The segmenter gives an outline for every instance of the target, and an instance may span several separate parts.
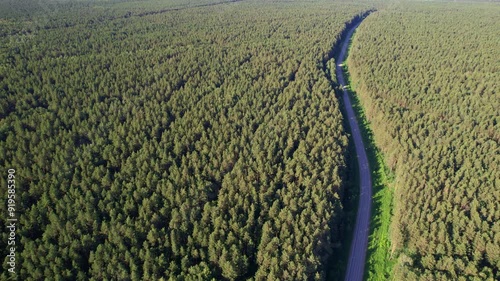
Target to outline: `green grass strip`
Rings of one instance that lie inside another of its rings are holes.
[[[372,130],[357,95],[352,81],[348,71],[348,65],[344,62],[344,76],[349,84],[348,88],[353,108],[356,114],[358,122],[360,128],[370,164],[372,175],[373,189],[372,187],[373,196],[368,249],[367,256],[367,263],[365,269],[365,280],[387,280],[392,279],[392,270],[395,260],[390,258],[390,225],[392,216],[393,204],[393,188],[389,187],[395,178],[385,163],[382,153],[376,146]],[[349,48],[350,50],[352,43],[352,39]]]

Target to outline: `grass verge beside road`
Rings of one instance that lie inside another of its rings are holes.
[[[349,82],[348,89],[354,111],[355,111],[370,165],[372,176],[373,192],[371,217],[370,224],[370,231],[365,273],[365,280],[389,280],[392,276],[392,269],[395,262],[395,258],[391,259],[390,252],[390,228],[393,206],[393,190],[390,186],[393,181],[393,175],[386,165],[382,154],[376,145],[371,128],[354,88],[348,70],[348,66],[344,62],[344,78]]]

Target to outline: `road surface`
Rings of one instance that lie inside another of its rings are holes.
[[[346,86],[341,65],[344,61],[346,52],[351,38],[354,31],[359,25],[359,23],[349,30],[345,39],[342,43],[342,47],[339,55],[336,61],[336,73],[338,82],[343,90],[343,99],[346,112],[355,146],[358,161],[360,182],[360,194],[356,222],[352,240],[347,269],[346,270],[345,281],[354,281],[363,280],[364,269],[367,249],[370,217],[372,190],[372,184],[370,170],[366,152],[362,139],[359,127],[351,103]]]

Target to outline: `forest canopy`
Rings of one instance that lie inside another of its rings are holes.
[[[482,4],[409,4],[374,13],[363,22],[354,38],[348,65],[358,95],[373,129],[375,139],[395,177],[395,210],[392,225],[392,256],[399,259],[394,269],[395,280],[500,280],[500,123],[500,96],[497,88],[500,77],[499,6]]]
[[[163,277],[183,280],[220,279],[289,280],[324,279],[327,259],[335,254],[343,222],[343,207],[348,139],[337,99],[325,72],[325,64],[347,23],[370,7],[326,2],[271,2],[249,1],[211,6],[205,1],[161,6],[162,1],[62,1],[42,7],[35,1],[2,2],[0,29],[0,167],[16,169],[18,231],[17,236],[18,280],[52,279],[57,280],[157,280]],[[0,247],[5,258],[7,230],[2,227]],[[6,205],[1,204],[1,217],[5,221]],[[1,185],[6,186],[6,177],[2,174]],[[9,277],[5,269],[0,279]],[[0,196],[5,203],[7,192]]]

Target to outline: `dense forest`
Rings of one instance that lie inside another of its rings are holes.
[[[500,96],[498,90],[500,79],[500,20],[500,6],[483,4],[408,4],[377,12],[363,21],[354,39],[348,63],[354,85],[373,129],[376,142],[394,174],[395,208],[392,226],[392,247],[391,256],[397,260],[394,270],[394,280],[500,280],[500,266]]]
[[[272,2],[248,1],[210,5],[211,1],[174,1],[168,5],[160,1],[123,2],[119,1],[30,1],[0,2],[0,148],[1,186],[7,186],[7,169],[15,168],[18,227],[16,280],[157,280],[161,278],[182,280],[239,279],[268,280],[324,280],[327,258],[336,254],[343,225],[343,207],[348,139],[334,89],[327,78],[332,49],[347,24],[369,8],[365,5],[326,2]],[[7,229],[2,227],[0,246],[2,257],[7,256]],[[6,220],[6,205],[2,203],[0,209],[2,221]],[[4,269],[0,279],[4,280],[11,275]],[[7,192],[1,192],[2,202],[6,202]]]

